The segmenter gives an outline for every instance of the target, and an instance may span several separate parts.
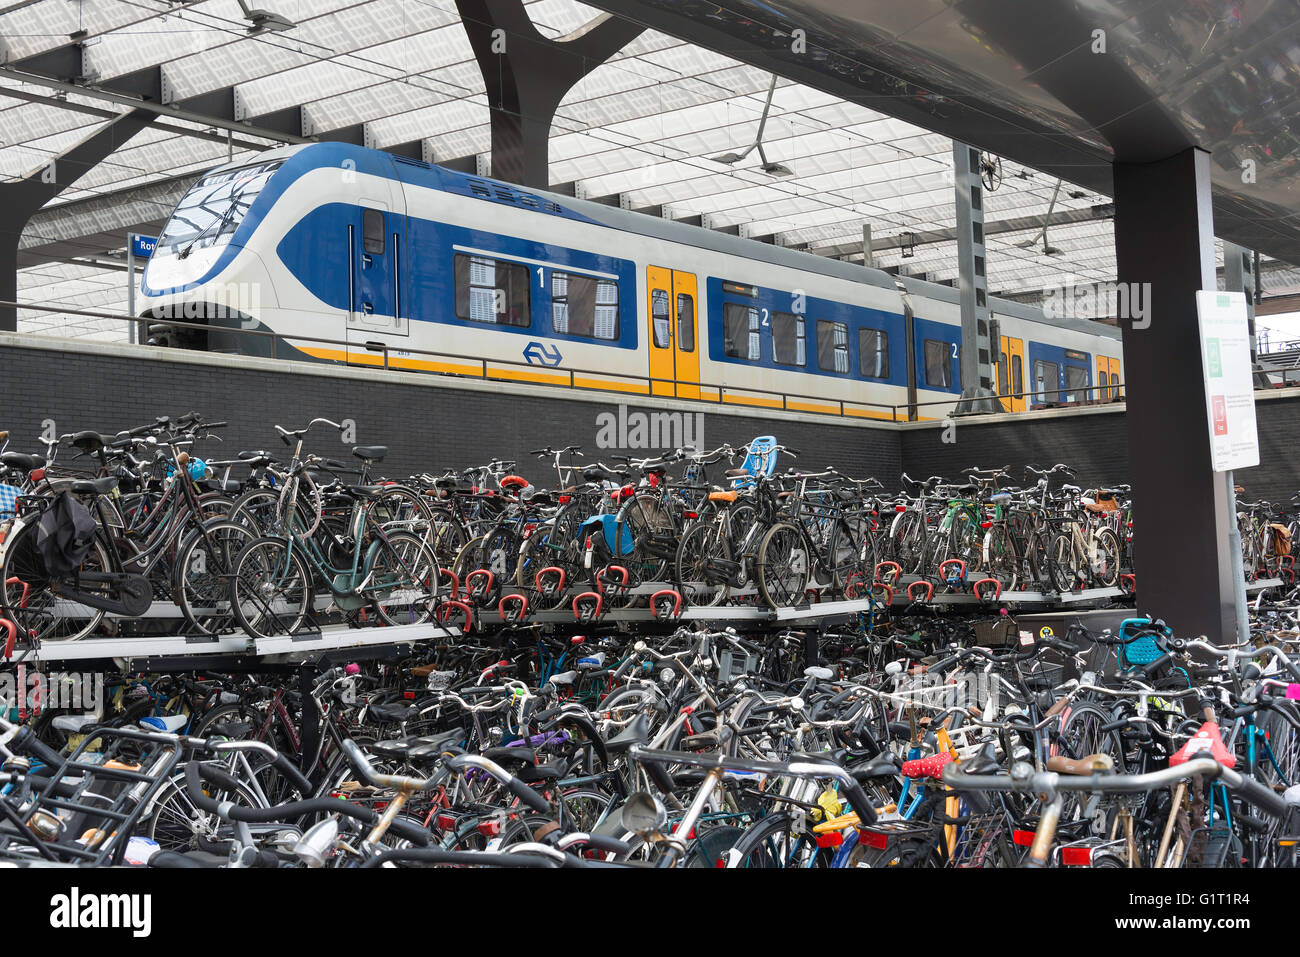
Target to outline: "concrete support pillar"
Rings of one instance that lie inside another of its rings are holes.
[[[59,193],[101,162],[131,137],[154,120],[158,114],[142,110],[134,110],[111,121],[87,138],[19,180],[0,184],[0,302],[17,301],[17,271],[19,242],[23,231],[33,215]],[[17,309],[0,305],[0,331],[16,331]]]
[[[953,141],[954,189],[962,342],[960,371],[962,390],[957,412],[986,412],[1001,411],[1001,407],[993,397],[991,366],[992,351],[990,337],[984,221],[984,192],[979,163],[979,151],[965,144]]]
[[[1229,499],[1224,475],[1212,472],[1195,292],[1216,289],[1209,153],[1191,147],[1164,160],[1146,163],[1114,163],[1115,235],[1119,282],[1149,294],[1148,321],[1136,323],[1122,316],[1130,471],[1135,508],[1135,561],[1139,610],[1166,619],[1181,636],[1206,635],[1211,642],[1223,643],[1235,634]]]
[[[484,79],[491,113],[492,176],[539,190],[549,187],[549,135],[554,113],[569,90],[586,75],[644,31],[644,27],[605,13],[556,41],[544,37],[536,30],[521,0],[456,0],[463,24]]]

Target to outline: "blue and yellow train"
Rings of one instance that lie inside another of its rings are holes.
[[[281,147],[203,175],[173,211],[144,274],[141,292],[155,343],[267,355],[272,332],[280,356],[463,375],[873,418],[937,418],[961,395],[959,303],[955,289],[582,200],[519,187],[344,143]],[[1010,412],[1064,402],[1117,397],[1122,374],[1119,332],[1097,322],[1046,319],[1037,308],[994,298],[989,301],[998,350],[997,383]],[[203,333],[173,325],[167,320],[204,323]]]

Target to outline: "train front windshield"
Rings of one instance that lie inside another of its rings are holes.
[[[195,250],[227,243],[274,171],[283,161],[277,161],[208,174],[193,186],[176,208],[159,238],[154,256],[172,254],[185,257]]]

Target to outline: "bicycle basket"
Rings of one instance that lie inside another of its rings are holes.
[[[7,520],[15,517],[17,499],[25,493],[20,487],[0,484],[0,520]]]
[[[719,665],[719,677],[722,682],[730,682],[742,676],[756,674],[758,667],[758,658],[746,650],[734,650],[730,648],[724,648],[719,651],[718,657]]]
[[[1127,643],[1120,646],[1119,657],[1121,668],[1148,665],[1165,654],[1156,641],[1156,631],[1150,618],[1130,618],[1123,621],[1120,626],[1119,638]],[[1172,638],[1174,632],[1167,626],[1162,626],[1163,637]],[[1143,630],[1151,633],[1142,635]],[[1128,641],[1136,635],[1136,640]]]

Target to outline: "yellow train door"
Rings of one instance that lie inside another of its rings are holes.
[[[1098,384],[1104,387],[1097,392],[1101,400],[1111,400],[1120,398],[1119,374],[1120,362],[1118,358],[1108,357],[1099,355],[1097,359]]]
[[[647,270],[648,310],[648,327],[650,394],[686,398],[699,398],[699,365],[697,307],[697,282],[696,275],[651,265]]]
[[[1022,339],[1002,335],[998,367],[998,391],[1000,395],[1009,395],[1010,398],[1002,400],[1004,407],[1013,412],[1023,412],[1026,408],[1026,401],[1024,395],[1024,344]]]

